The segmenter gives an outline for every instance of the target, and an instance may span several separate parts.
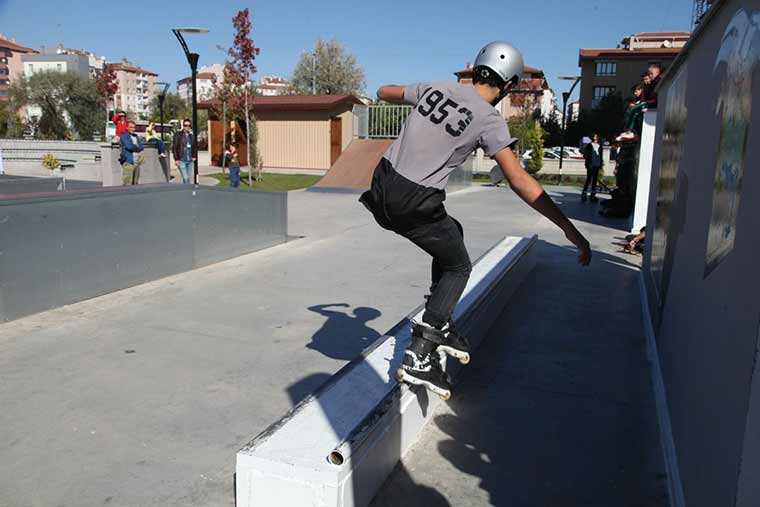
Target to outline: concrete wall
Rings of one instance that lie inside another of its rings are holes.
[[[51,171],[43,166],[41,162],[44,155],[49,153],[54,155],[62,162],[74,165],[63,170],[67,180],[76,180],[100,182],[104,186],[122,185],[122,169],[118,161],[120,150],[118,145],[79,141],[54,141],[3,139],[0,144],[2,150],[5,172],[9,174],[22,176],[51,177]],[[157,148],[153,145],[146,145],[143,153],[145,160],[142,166],[140,184],[167,182],[166,172],[160,163]]]
[[[643,276],[660,362],[668,410],[660,419],[671,422],[662,429],[672,437],[672,448],[665,444],[666,457],[671,460],[674,505],[701,507],[760,505],[760,376],[757,353],[760,318],[760,270],[756,247],[760,240],[760,142],[760,112],[760,0],[726,0],[715,5],[661,84],[658,126],[647,226],[648,234]]]
[[[165,185],[159,185],[61,193],[56,196],[0,200],[0,320],[10,320],[237,256],[284,242],[287,234],[287,193],[240,191],[222,188]]]
[[[0,175],[0,198],[4,198],[10,196],[16,196],[21,194],[40,193],[46,193],[67,190],[71,190],[92,189],[101,187],[100,182],[75,180],[66,179],[65,183],[63,177],[33,177],[6,175]]]

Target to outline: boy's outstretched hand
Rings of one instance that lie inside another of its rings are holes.
[[[573,230],[566,232],[566,238],[579,249],[578,261],[582,266],[589,266],[592,256],[589,243],[583,235],[573,226]]]

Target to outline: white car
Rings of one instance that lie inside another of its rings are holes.
[[[559,160],[559,154],[548,148],[544,148],[543,152],[543,158],[550,160]],[[532,150],[526,150],[523,154],[521,158],[524,160],[529,160],[532,155]]]
[[[564,149],[564,154],[563,159],[583,159],[583,156],[579,149],[574,147],[569,147],[567,145]],[[551,149],[555,154],[559,155],[561,147],[556,146],[551,148]]]

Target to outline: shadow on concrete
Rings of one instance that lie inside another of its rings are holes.
[[[365,307],[356,307],[352,312],[348,313],[350,307],[347,303],[318,304],[307,308],[327,318],[323,325],[313,336],[307,348],[316,350],[333,359],[344,360],[353,360],[360,352],[373,343],[382,335],[367,324],[381,316],[381,312],[375,308]]]
[[[589,202],[583,203],[580,199],[581,189],[569,187],[550,187],[546,189],[551,195],[553,199],[570,219],[628,232],[630,228],[630,218],[609,218],[599,215],[602,201],[609,199],[607,195],[598,195],[599,203],[593,203]]]
[[[667,502],[656,417],[638,298],[638,270],[618,256],[595,250],[591,268],[576,268],[566,249],[540,240],[536,248],[538,265],[514,295],[454,387],[453,399],[441,407],[415,448],[380,490],[373,507],[400,505],[419,507],[431,505],[424,490],[433,488],[455,505],[586,507],[665,507]],[[407,483],[416,484],[414,489],[405,490]]]

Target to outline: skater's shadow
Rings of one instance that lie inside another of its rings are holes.
[[[344,361],[353,360],[367,347],[374,343],[381,335],[367,324],[381,316],[381,312],[375,308],[365,307],[357,307],[350,311],[350,305],[343,303],[313,305],[307,309],[327,318],[320,328],[314,334],[306,347],[317,351],[330,358]],[[317,389],[333,376],[328,373],[313,373],[301,379],[287,388],[288,394],[294,406]]]
[[[318,351],[324,355],[333,359],[344,360],[352,360],[363,350],[375,342],[381,335],[367,324],[381,316],[381,312],[375,308],[365,307],[356,307],[349,313],[350,306],[345,303],[334,303],[309,306],[309,310],[328,318],[313,336],[307,347]]]

